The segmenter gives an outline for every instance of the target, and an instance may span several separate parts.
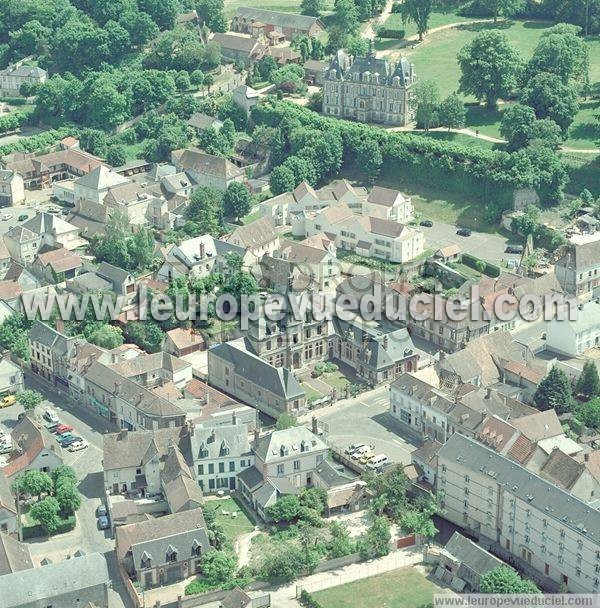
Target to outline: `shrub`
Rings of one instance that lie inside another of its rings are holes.
[[[493,264],[484,261],[470,254],[464,253],[461,259],[463,264],[467,266],[485,274],[491,277],[497,277],[500,275],[501,271],[499,267]]]
[[[308,591],[302,590],[299,600],[300,604],[306,608],[322,608],[321,604],[316,601]]]

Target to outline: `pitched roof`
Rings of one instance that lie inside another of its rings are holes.
[[[25,600],[30,605],[65,605],[56,603],[61,602],[67,597],[71,598],[85,594],[79,593],[84,589],[101,586],[109,587],[110,580],[105,557],[97,552],[54,563],[38,568],[31,568],[0,577],[0,599],[2,608],[20,608]]]
[[[205,130],[211,127],[219,129],[223,126],[222,121],[212,116],[202,113],[196,112],[187,120],[187,124],[191,126],[196,129]]]
[[[400,198],[402,203],[407,201],[400,191],[379,186],[374,186],[367,199],[368,202],[372,204],[376,204],[388,207],[392,207],[395,202]]]
[[[20,542],[7,534],[0,533],[0,576],[19,571],[33,568],[33,564],[28,545]]]
[[[305,453],[316,452],[320,452],[327,449],[327,445],[316,435],[312,433],[309,429],[301,425],[282,430],[276,430],[259,437],[258,444],[254,446],[254,453],[264,462],[275,462]]]
[[[231,242],[238,239],[245,248],[259,248],[274,241],[278,236],[268,218],[263,217],[247,224],[236,228],[227,240]]]
[[[167,335],[177,349],[182,349],[199,344],[204,344],[205,341],[202,335],[190,329],[176,328],[167,332]]]
[[[540,470],[540,475],[562,488],[566,490],[571,490],[575,484],[586,470],[586,463],[581,463],[563,452],[559,448],[555,448],[550,455]]]
[[[17,225],[12,228],[7,232],[5,236],[19,243],[25,243],[29,242],[38,238],[38,235],[27,228],[23,225]]]
[[[243,590],[237,587],[229,591],[221,601],[220,608],[246,608],[252,605],[252,600]]]
[[[80,177],[75,180],[75,185],[77,185],[99,191],[130,181],[127,178],[113,171],[104,165],[99,165],[86,174]]]
[[[582,245],[572,245],[568,246],[564,254],[557,260],[555,264],[576,271],[598,266],[600,258],[600,241],[596,240]]]
[[[132,275],[126,270],[103,261],[95,271],[98,276],[113,283],[120,284],[127,282],[132,278]]]
[[[23,227],[37,234],[43,234],[47,233],[59,236],[66,233],[77,231],[77,227],[73,225],[54,214],[42,212],[37,214],[22,224]]]
[[[461,568],[467,568],[472,572],[481,575],[504,564],[501,560],[458,532],[455,532],[445,546],[445,551],[461,562]]]
[[[237,34],[215,32],[210,40],[217,44],[222,48],[248,53],[248,54],[252,53],[257,46],[264,46],[255,38],[250,37]]]
[[[201,508],[191,510],[169,515],[152,520],[116,527],[116,550],[118,559],[122,560],[133,546],[142,544],[159,539],[172,539],[180,534],[184,535],[189,532],[197,533],[199,541],[204,541],[203,546],[208,548],[208,539],[206,531],[206,525]]]
[[[177,160],[177,165],[184,170],[192,170],[204,174],[222,179],[231,180],[244,174],[244,169],[238,167],[226,158],[206,153],[196,148],[180,150],[173,151],[173,155]]]
[[[234,15],[238,18],[243,18],[258,21],[262,23],[288,28],[307,30],[311,28],[315,23],[319,23],[319,19],[316,17],[301,15],[297,13],[283,12],[251,7],[239,7]]]
[[[16,510],[15,499],[11,491],[10,485],[5,474],[3,470],[0,469],[0,507],[16,515]]]
[[[196,425],[190,438],[193,460],[205,458],[210,460],[225,457],[236,458],[251,454],[250,445],[248,439],[248,430],[245,424],[228,425],[222,425],[208,428]]]
[[[43,267],[50,265],[53,271],[56,273],[64,272],[82,267],[82,260],[80,256],[73,253],[63,247],[57,249],[51,250],[44,253],[38,254],[37,259]]]
[[[442,444],[435,440],[427,440],[418,449],[412,452],[411,457],[412,460],[422,462],[434,468],[437,468],[437,461],[438,453],[442,446]]]
[[[226,342],[216,345],[209,349],[209,361],[211,355],[220,357],[234,365],[236,374],[253,382],[258,382],[267,390],[287,400],[306,395],[292,371],[282,367],[276,368],[247,350],[243,343]]]
[[[564,432],[555,410],[547,410],[518,418],[512,421],[512,425],[519,430],[530,440],[537,443],[541,440],[563,434]]]

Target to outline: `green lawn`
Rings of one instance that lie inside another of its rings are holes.
[[[448,12],[432,12],[429,21],[429,29],[431,30],[448,24],[476,20],[481,18],[471,17],[467,17],[459,15],[453,10]],[[392,13],[384,23],[386,29],[404,31],[407,38],[417,34],[416,25],[412,22],[403,24],[401,15],[397,13]]]
[[[301,385],[306,394],[306,395],[307,402],[308,401],[312,399],[317,400],[322,398],[323,394],[316,390],[311,386],[306,383],[302,383]]]
[[[467,135],[445,132],[447,131],[431,131],[429,132],[419,132],[419,135],[439,140],[450,141],[457,144],[472,146],[475,146],[487,149],[493,149],[499,146],[504,148],[505,144],[497,144]]]
[[[127,144],[123,146],[127,161],[137,160],[143,158],[143,153],[146,142],[142,141],[131,144]]]
[[[290,12],[300,12],[301,0],[225,0],[225,10],[227,15],[230,16],[240,7],[251,7],[272,10]],[[333,6],[333,0],[325,0],[323,11],[331,10]]]
[[[242,223],[244,224],[248,224],[256,220],[261,218],[262,215],[259,209],[256,211],[251,213],[241,219]]]
[[[228,540],[232,543],[242,534],[250,532],[254,529],[254,525],[247,516],[239,503],[234,498],[226,498],[228,499],[207,500],[203,509],[216,509],[216,521],[220,523]],[[231,518],[231,513],[237,511],[237,518]],[[223,511],[229,512],[229,515],[223,515]]]
[[[324,608],[415,608],[433,603],[433,595],[440,591],[440,587],[429,580],[416,569],[408,567],[321,591],[312,594],[315,600]]]
[[[329,385],[333,388],[335,388],[338,393],[343,392],[345,388],[349,383],[349,381],[346,377],[340,370],[332,373],[326,373],[319,377],[319,379]]]

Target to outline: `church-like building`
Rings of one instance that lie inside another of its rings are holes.
[[[413,98],[413,88],[417,80],[414,66],[405,57],[393,65],[386,60],[377,58],[371,44],[370,49],[366,56],[353,57],[339,50],[324,75],[323,103],[323,114],[365,122],[380,123],[397,126],[404,126],[414,121],[416,108]]]

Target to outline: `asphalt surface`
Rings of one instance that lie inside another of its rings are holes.
[[[104,486],[102,464],[102,438],[105,432],[112,432],[116,430],[110,423],[90,412],[73,404],[63,393],[31,373],[26,371],[25,380],[26,387],[37,390],[44,395],[45,400],[36,410],[41,417],[46,407],[50,407],[56,411],[61,422],[74,426],[74,434],[82,437],[90,445],[87,449],[74,453],[62,448],[64,463],[72,467],[77,475],[79,491],[82,497],[81,507],[77,514],[77,526],[73,531],[47,539],[35,539],[27,541],[36,567],[44,557],[49,557],[54,561],[58,561],[80,549],[88,553],[99,552],[106,558],[113,586],[109,594],[110,608],[127,608],[131,605],[117,573],[114,542],[109,531],[100,531],[97,526],[96,509],[100,505],[104,492]],[[0,410],[0,425],[10,432],[17,423],[17,416],[23,409],[17,404]]]

